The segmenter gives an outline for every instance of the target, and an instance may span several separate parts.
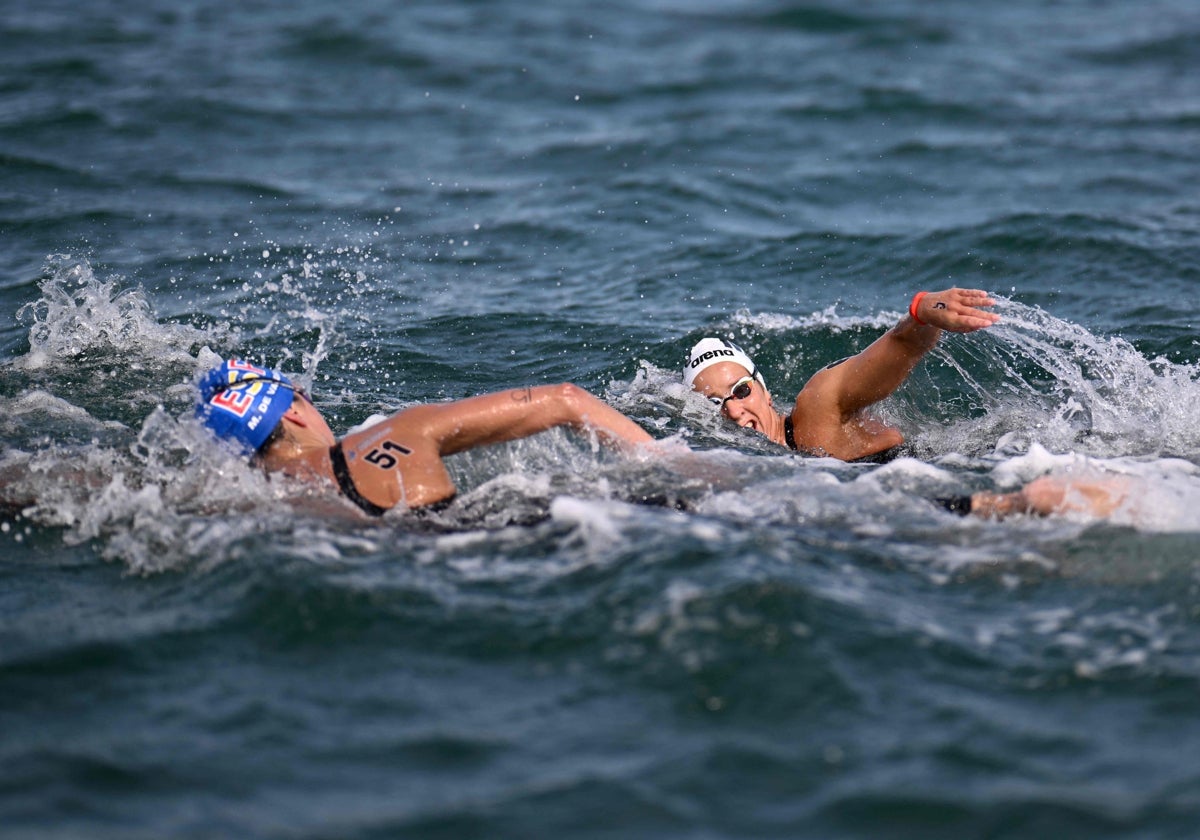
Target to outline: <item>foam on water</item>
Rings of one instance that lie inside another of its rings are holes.
[[[1028,438],[1060,451],[1079,451],[1098,456],[1141,455],[1174,455],[1191,459],[1200,458],[1200,425],[1196,421],[1194,407],[1200,403],[1200,367],[1159,358],[1148,359],[1126,340],[1115,336],[1098,336],[1083,327],[1058,318],[1042,310],[1002,300],[1000,324],[984,334],[988,340],[970,343],[942,358],[966,374],[956,357],[977,355],[972,367],[983,361],[997,370],[1001,388],[976,388],[977,398],[1001,414],[1008,412],[1034,422],[1025,426]]]
[[[92,443],[83,445],[52,445],[31,454],[8,453],[2,466],[9,495],[33,502],[24,514],[32,523],[61,528],[66,544],[94,543],[102,557],[123,563],[130,572],[142,574],[170,570],[194,562],[230,558],[229,547],[260,529],[272,514],[287,510],[282,501],[293,491],[278,481],[268,479],[216,444],[187,416],[178,420],[158,410],[150,416],[132,446],[119,448]]]
[[[868,328],[884,330],[896,324],[903,315],[898,312],[882,312],[867,316],[851,316],[839,315],[837,303],[807,315],[793,315],[778,313],[753,313],[746,309],[736,311],[729,322],[733,327],[768,333],[782,333],[794,331],[811,331],[822,328],[835,332]]]
[[[52,255],[48,259],[40,286],[41,298],[17,310],[17,320],[29,324],[29,352],[14,362],[19,367],[32,370],[65,364],[81,359],[135,356],[147,360],[192,362],[187,348],[196,343],[224,343],[231,338],[220,330],[204,332],[185,325],[159,322],[144,292],[138,289],[122,289],[119,278],[99,280],[88,263],[67,255]]]

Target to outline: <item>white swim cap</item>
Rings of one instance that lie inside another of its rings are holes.
[[[684,381],[690,387],[694,387],[694,381],[701,372],[711,366],[723,362],[733,362],[745,368],[747,372],[755,377],[765,390],[766,383],[752,360],[739,346],[728,340],[712,337],[706,337],[695,344],[689,353],[684,368]]]

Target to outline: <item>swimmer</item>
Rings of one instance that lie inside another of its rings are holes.
[[[994,325],[1000,317],[983,309],[996,303],[985,291],[954,288],[940,292],[919,292],[912,298],[907,316],[860,353],[823,368],[810,378],[797,396],[790,415],[777,413],[763,376],[751,358],[733,342],[715,337],[702,338],[690,350],[684,369],[685,382],[719,408],[722,414],[742,428],[749,428],[794,451],[848,461],[883,462],[899,454],[904,440],[902,432],[867,413],[867,409],[893,393],[938,341],[943,331],[968,333]],[[1110,517],[1129,493],[1128,483],[1118,478],[1083,480],[1048,475],[1034,480],[1013,493],[985,492],[934,500],[952,513],[997,519],[1023,514],[1038,516],[1081,514],[1101,518]]]
[[[996,302],[984,291],[952,288],[941,292],[920,292],[912,299],[908,315],[860,353],[830,365],[815,373],[799,392],[789,415],[777,413],[762,373],[747,354],[729,340],[708,337],[693,345],[684,368],[685,384],[708,398],[729,421],[760,433],[776,443],[796,451],[848,461],[888,459],[904,441],[901,431],[866,412],[868,408],[895,392],[919,362],[936,345],[943,331],[968,333],[994,325],[1000,316],[983,310]]]
[[[232,441],[265,470],[338,487],[343,495],[370,516],[378,516],[393,508],[421,508],[450,500],[456,492],[443,457],[477,447],[524,438],[557,426],[595,433],[603,442],[631,452],[653,442],[653,438],[635,423],[582,388],[569,384],[520,388],[444,403],[419,405],[399,411],[383,421],[337,439],[309,397],[283,373],[240,360],[229,360],[207,373],[199,383],[198,417],[219,437]]]

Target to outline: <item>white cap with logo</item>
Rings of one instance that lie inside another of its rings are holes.
[[[732,362],[741,366],[750,374],[754,376],[765,389],[766,384],[751,358],[736,344],[725,339],[710,337],[706,337],[695,344],[689,353],[684,368],[684,381],[690,387],[694,387],[694,381],[701,372],[711,366],[723,362]]]

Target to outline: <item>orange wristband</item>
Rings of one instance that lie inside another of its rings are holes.
[[[921,300],[929,292],[925,291],[921,291],[916,293],[910,302],[909,311],[910,316],[920,325],[927,326],[925,322],[921,320],[917,314],[919,304]]]

